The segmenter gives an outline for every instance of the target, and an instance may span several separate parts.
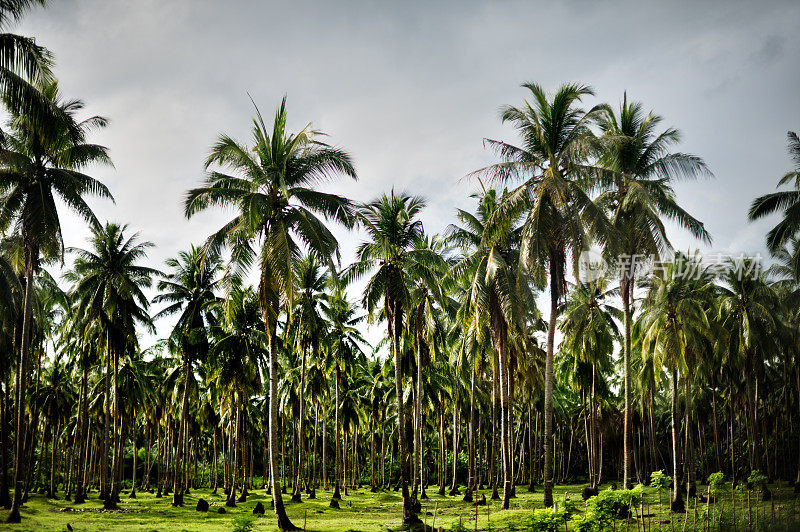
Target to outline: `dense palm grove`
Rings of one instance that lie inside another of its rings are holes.
[[[8,119],[0,135],[0,380],[2,384],[0,502],[10,509],[8,521],[20,521],[20,507],[34,491],[80,503],[95,496],[109,508],[145,489],[182,507],[186,493],[201,486],[226,494],[229,507],[246,500],[249,490],[268,489],[280,529],[294,529],[284,505],[333,488],[332,508],[355,486],[402,491],[404,523],[413,524],[427,489],[469,501],[484,488],[507,509],[516,489],[543,489],[545,506],[553,505],[553,483],[589,483],[588,494],[607,479],[629,487],[664,469],[675,479],[671,509],[681,511],[698,483],[718,470],[735,483],[759,470],[766,478],[800,482],[800,243],[800,139],[790,132],[789,145],[795,168],[779,181],[792,187],[754,200],[749,216],[754,219],[778,212],[782,220],[767,236],[771,267],[763,270],[754,258],[734,257],[711,263],[697,253],[673,253],[666,226],[686,231],[704,244],[712,241],[702,222],[681,208],[672,188],[677,181],[712,176],[701,158],[678,151],[680,134],[636,101],[583,108],[593,90],[581,84],[564,84],[551,94],[536,84],[525,84],[522,105],[504,107],[500,118],[517,132],[514,144],[486,139],[498,162],[468,176],[476,191],[443,234],[429,234],[424,228],[425,199],[392,190],[365,204],[318,190],[330,180],[358,178],[350,156],[310,128],[287,131],[285,98],[270,123],[256,108],[251,137],[242,141],[222,134],[210,148],[204,180],[183,198],[187,218],[207,209],[231,214],[219,230],[155,269],[147,266],[148,241],[131,226],[98,221],[86,200],[112,197],[111,191],[87,173],[110,161],[105,147],[90,142],[92,132],[107,125],[104,117],[83,117],[83,102],[62,97],[52,74],[51,54],[26,37],[4,32],[0,37],[0,90]],[[69,212],[84,219],[93,234],[82,248],[65,248],[59,220]],[[344,262],[331,229],[335,224],[362,239],[352,263]],[[6,32],[34,1],[1,2],[0,23]],[[385,331],[384,341],[372,346],[361,336],[367,322]],[[164,323],[175,325],[147,349],[141,339],[165,330]],[[603,257],[602,267],[582,260],[587,253]]]

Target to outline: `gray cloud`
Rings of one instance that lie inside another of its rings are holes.
[[[428,197],[425,225],[431,231],[442,231],[451,220],[455,206],[471,207],[468,195],[476,186],[460,178],[493,159],[481,148],[483,136],[513,140],[513,132],[498,122],[499,105],[520,102],[525,95],[518,84],[532,79],[551,89],[568,79],[589,83],[597,89],[597,100],[617,104],[626,90],[684,132],[682,150],[704,156],[717,179],[677,186],[682,204],[706,222],[719,248],[763,249],[762,235],[769,222],[748,228],[745,210],[753,197],[771,189],[791,164],[785,154],[785,132],[800,129],[800,104],[797,100],[800,6],[797,2],[447,2],[260,2],[64,0],[28,16],[19,31],[33,36],[56,53],[64,93],[86,99],[89,111],[111,117],[111,126],[97,137],[110,148],[117,168],[96,170],[114,192],[117,203],[94,202],[100,217],[126,222],[158,245],[149,258],[155,266],[192,242],[200,242],[225,219],[223,212],[209,213],[188,221],[182,215],[182,195],[202,177],[202,161],[213,140],[222,130],[246,141],[253,109],[246,93],[269,115],[284,94],[288,94],[291,126],[300,127],[311,121],[354,155],[361,177],[357,183],[338,183],[330,187],[363,201],[393,187]],[[64,220],[67,245],[82,245],[87,232],[80,222],[68,216]],[[698,244],[677,231],[674,241],[683,250]],[[344,261],[350,260],[357,238],[343,239]]]

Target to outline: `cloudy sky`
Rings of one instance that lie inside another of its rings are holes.
[[[194,0],[53,0],[47,9],[32,11],[15,31],[32,36],[55,53],[63,94],[85,100],[88,112],[109,117],[112,124],[93,139],[109,147],[116,167],[93,172],[111,188],[117,202],[93,201],[98,217],[127,224],[156,245],[149,257],[155,267],[191,243],[200,243],[229,216],[221,210],[185,220],[182,207],[184,193],[202,179],[202,162],[214,138],[223,131],[247,142],[253,109],[248,92],[268,117],[287,94],[290,126],[300,128],[310,122],[330,135],[330,141],[354,155],[360,181],[337,183],[332,188],[357,200],[368,200],[393,187],[427,197],[426,230],[440,232],[452,221],[455,207],[471,208],[468,195],[476,186],[460,178],[493,160],[481,147],[484,136],[514,141],[513,132],[497,119],[502,104],[519,104],[526,95],[519,83],[532,80],[551,90],[567,80],[592,84],[597,96],[585,105],[605,101],[617,106],[625,90],[683,132],[682,150],[703,156],[716,178],[677,186],[680,202],[708,225],[716,250],[760,252],[768,223],[747,224],[746,210],[753,197],[774,189],[777,179],[792,167],[786,152],[786,131],[800,129],[800,2],[689,1],[683,2],[614,1],[486,2],[221,2]],[[83,245],[88,232],[79,221],[64,217],[66,245]],[[674,231],[672,240],[680,250],[698,247],[687,235]],[[345,263],[360,237],[341,233]]]

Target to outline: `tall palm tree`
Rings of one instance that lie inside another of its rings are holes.
[[[467,298],[470,320],[475,327],[480,319],[488,322],[499,374],[500,390],[500,440],[504,477],[504,493],[501,509],[508,509],[513,488],[512,467],[513,453],[512,449],[511,404],[510,368],[513,355],[511,351],[509,337],[515,334],[525,335],[526,307],[534,305],[527,278],[519,273],[519,218],[497,218],[496,214],[506,197],[497,198],[497,192],[490,189],[480,196],[478,210],[475,215],[462,210],[457,211],[462,226],[450,226],[450,238],[464,247],[465,256],[453,269],[453,276],[468,278]]]
[[[151,286],[154,277],[160,274],[157,270],[141,265],[153,243],[140,241],[138,232],[127,237],[128,226],[108,223],[101,227],[93,229],[90,239],[91,249],[69,248],[76,256],[73,270],[67,278],[74,281],[73,296],[77,304],[77,311],[88,322],[95,322],[103,332],[106,361],[105,392],[106,402],[110,398],[108,386],[113,384],[113,428],[111,479],[101,491],[105,507],[112,508],[117,504],[121,487],[119,475],[122,457],[121,408],[119,386],[120,358],[130,352],[137,344],[136,326],[141,325],[154,331],[148,311],[149,301],[142,290]],[[107,449],[107,425],[103,434],[103,450]],[[106,467],[107,453],[103,452],[103,475],[107,474]],[[105,413],[107,419],[112,406],[107,403]]]
[[[333,501],[341,498],[340,487],[342,470],[340,459],[341,454],[340,443],[341,383],[343,374],[352,366],[365,358],[363,348],[368,345],[357,326],[364,321],[364,316],[359,314],[355,305],[348,298],[345,284],[340,276],[332,275],[328,278],[328,291],[322,303],[322,311],[328,330],[325,342],[328,364],[334,375],[334,492],[331,503],[331,507],[337,507],[338,503]]]
[[[446,328],[445,319],[451,311],[452,307],[441,280],[448,274],[446,255],[449,251],[445,241],[437,236],[419,239],[415,243],[415,249],[428,250],[430,254],[430,269],[434,276],[423,276],[417,279],[410,289],[411,310],[407,324],[416,352],[416,382],[414,394],[414,417],[415,421],[414,442],[414,472],[411,478],[416,480],[413,489],[415,496],[423,477],[423,367],[430,364],[442,350]],[[422,485],[422,496],[427,497]]]
[[[599,466],[601,459],[597,437],[597,419],[596,398],[598,366],[607,368],[616,343],[620,336],[616,321],[620,316],[620,311],[607,301],[614,295],[614,291],[608,288],[608,282],[603,278],[582,282],[570,292],[566,302],[560,310],[562,317],[559,328],[564,335],[561,348],[571,353],[575,370],[582,364],[589,365],[591,369],[589,398],[590,410],[587,436],[589,459],[590,486],[595,489],[599,483]]]
[[[705,243],[711,243],[711,237],[702,224],[678,205],[672,187],[674,180],[711,175],[702,159],[693,155],[670,151],[680,140],[680,132],[672,127],[658,132],[662,118],[651,111],[646,114],[641,103],[628,101],[625,93],[617,115],[610,106],[605,106],[598,120],[603,136],[600,143],[599,166],[603,169],[598,172],[606,190],[595,200],[608,214],[616,235],[605,250],[610,262],[620,264],[620,296],[622,300],[624,329],[623,358],[624,403],[623,444],[623,485],[628,490],[631,486],[631,390],[630,368],[632,305],[636,256],[648,255],[657,256],[669,249],[670,245],[663,224],[663,218],[675,222]]]
[[[299,387],[299,407],[298,432],[301,443],[304,434],[305,400],[307,365],[310,357],[311,361],[315,362],[319,356],[321,343],[324,332],[324,320],[318,303],[324,295],[327,283],[327,273],[314,255],[310,255],[299,261],[295,266],[295,282],[297,289],[296,307],[293,314],[295,335],[294,344],[301,356],[301,367]],[[302,442],[298,447],[298,464],[292,497],[293,501],[300,502],[301,494],[302,475],[304,460],[304,446]]]
[[[319,141],[320,133],[308,126],[294,135],[286,130],[286,101],[284,97],[269,130],[257,108],[252,130],[253,146],[248,148],[226,135],[220,136],[206,161],[206,170],[218,166],[233,172],[210,171],[203,186],[188,191],[184,210],[188,217],[213,206],[232,207],[238,211],[237,215],[210,238],[207,245],[211,249],[223,246],[231,248],[232,260],[242,269],[247,269],[257,260],[259,269],[259,295],[269,344],[270,450],[274,507],[280,529],[295,529],[285,512],[277,475],[278,442],[277,427],[277,319],[281,310],[292,312],[295,293],[292,265],[300,258],[301,245],[327,262],[338,253],[336,239],[318,217],[316,212],[350,227],[354,223],[351,202],[341,196],[318,191],[313,188],[322,181],[342,174],[355,179],[356,173],[348,153]]]
[[[224,396],[224,401],[233,434],[233,449],[225,452],[232,453],[231,468],[232,482],[226,503],[227,506],[236,506],[237,472],[238,464],[245,463],[245,458],[241,454],[241,440],[245,421],[242,417],[248,397],[262,388],[262,379],[259,370],[267,360],[267,340],[257,295],[252,288],[243,288],[235,278],[225,298],[223,318],[213,327],[214,341],[210,348],[209,355],[211,371],[211,380]],[[276,485],[278,481],[277,467],[271,467],[274,498]],[[276,504],[280,502],[280,487],[277,491]]]
[[[778,346],[774,344],[778,334],[776,321],[773,317],[773,303],[778,299],[778,295],[766,281],[764,274],[753,271],[754,266],[753,259],[729,260],[725,274],[724,283],[720,288],[719,305],[719,323],[726,332],[729,343],[727,350],[729,355],[740,358],[745,379],[747,396],[749,402],[747,410],[747,435],[750,470],[761,470],[762,451],[758,442],[759,438],[756,432],[756,416],[759,381],[763,380],[765,352],[777,350]]]
[[[403,366],[401,362],[401,338],[404,328],[404,315],[411,310],[410,284],[425,278],[432,286],[437,280],[434,266],[441,262],[441,257],[426,247],[414,245],[424,236],[423,223],[417,218],[426,204],[421,198],[392,192],[360,207],[359,220],[367,233],[369,239],[358,246],[356,260],[342,275],[347,279],[356,279],[373,272],[364,290],[363,301],[369,313],[374,316],[379,304],[383,303],[380,313],[385,317],[395,363],[395,378],[400,476],[403,500],[403,524],[411,524],[419,522],[415,512],[409,490],[408,450],[405,433],[405,415],[403,401]]]
[[[18,310],[20,299],[23,288],[9,252],[8,238],[0,241],[0,348],[6,353],[13,353],[15,345],[15,330],[18,319]],[[0,468],[0,506],[11,508],[11,499],[8,489],[8,475],[10,468],[9,459],[7,451],[10,447],[9,439],[8,422],[6,418],[8,396],[4,394],[2,410],[0,414]],[[13,362],[13,357],[5,356],[0,358],[0,379],[8,395],[8,378]]]
[[[760,196],[752,202],[748,215],[750,220],[757,220],[776,212],[781,212],[783,219],[767,234],[767,246],[772,253],[778,253],[791,238],[797,235],[800,230],[800,138],[795,132],[789,131],[787,135],[788,139],[788,151],[795,165],[795,169],[785,174],[779,181],[778,187],[794,182],[794,189],[780,191]]]
[[[671,374],[671,416],[673,473],[674,489],[672,505],[673,511],[684,511],[684,506],[680,478],[681,451],[679,434],[678,405],[679,380],[683,377],[685,381],[691,368],[689,364],[695,344],[709,329],[709,317],[707,311],[715,289],[709,275],[697,258],[677,254],[674,261],[666,264],[656,270],[652,278],[640,318],[642,327],[641,348],[643,358],[654,360],[654,366],[658,368],[667,367]]]
[[[578,258],[593,240],[600,245],[605,244],[611,231],[603,212],[593,203],[587,193],[592,187],[591,177],[595,169],[587,165],[593,137],[589,124],[600,114],[600,106],[584,112],[579,106],[582,99],[593,94],[591,87],[572,83],[563,85],[550,98],[540,85],[527,83],[522,86],[529,90],[532,100],[521,107],[505,106],[501,114],[502,121],[511,123],[520,134],[520,146],[489,139],[485,142],[502,157],[502,162],[477,171],[476,175],[484,175],[495,181],[505,182],[521,178],[524,182],[508,194],[496,213],[497,217],[514,219],[517,215],[525,214],[521,235],[521,260],[530,271],[546,269],[549,275],[550,311],[545,369],[544,416],[544,504],[549,507],[553,505],[553,368],[558,305],[566,290],[566,269],[568,258],[572,257],[574,277],[578,277]]]
[[[208,338],[207,329],[213,319],[210,309],[219,302],[215,292],[220,282],[219,278],[222,266],[219,254],[212,250],[205,254],[201,248],[191,246],[189,250],[179,253],[178,257],[168,259],[166,263],[170,270],[158,284],[158,289],[161,293],[153,298],[153,303],[168,303],[167,307],[154,316],[154,320],[169,315],[180,314],[172,333],[173,340],[179,345],[183,359],[184,382],[188,381],[194,362],[203,362],[208,351]],[[178,448],[183,450],[183,455],[188,455],[186,448],[188,438],[185,431],[188,421],[188,387],[185,386],[181,409],[181,418],[178,439]],[[172,506],[183,506],[183,494],[182,475],[176,474],[174,480]]]
[[[90,195],[111,198],[111,194],[103,184],[81,171],[92,164],[111,164],[104,147],[86,142],[89,130],[106,125],[105,119],[97,116],[78,121],[76,114],[84,108],[80,100],[62,100],[55,82],[41,86],[41,95],[60,111],[60,116],[43,123],[11,108],[11,117],[0,148],[0,231],[6,233],[10,230],[21,235],[24,261],[22,276],[25,287],[21,341],[17,371],[15,407],[17,435],[25,433],[24,409],[20,407],[25,397],[30,346],[31,316],[35,276],[39,269],[42,257],[55,258],[64,254],[56,198],[94,227],[100,225],[84,197]],[[7,522],[18,522],[24,475],[24,442],[18,437],[15,446],[15,496]]]

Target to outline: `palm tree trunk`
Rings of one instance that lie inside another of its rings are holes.
[[[632,264],[626,266],[620,285],[620,291],[623,304],[624,324],[623,374],[624,384],[624,412],[623,435],[623,489],[631,489],[630,463],[631,459],[631,442],[632,438],[631,427],[630,369],[631,341],[631,313],[630,302],[632,283]]]
[[[672,511],[683,511],[684,507],[681,488],[679,464],[680,460],[679,435],[677,404],[678,384],[678,370],[673,368],[672,383],[671,406],[672,449],[673,473],[673,490]]]
[[[236,507],[237,470],[240,452],[239,438],[241,419],[240,408],[238,404],[238,399],[235,399],[233,406],[235,413],[235,424],[231,428],[231,433],[229,441],[231,445],[229,452],[231,459],[231,463],[229,468],[230,480],[230,490],[226,502],[226,506],[231,507]],[[273,498],[281,495],[273,493]]]
[[[388,310],[387,317],[389,324],[389,335],[392,341],[395,364],[395,387],[397,406],[398,452],[400,479],[403,501],[403,523],[407,525],[418,523],[419,521],[415,514],[410,496],[408,482],[409,478],[408,463],[408,454],[405,433],[405,422],[403,398],[402,373],[400,345],[400,338],[403,320],[400,302],[387,297],[386,305]]]
[[[32,307],[34,267],[32,261],[38,258],[38,250],[34,258],[30,245],[26,246],[25,291],[23,310],[22,336],[18,362],[15,389],[16,394],[15,401],[16,428],[15,433],[14,488],[14,493],[11,510],[6,520],[7,523],[19,523],[21,519],[20,512],[25,474],[24,460],[26,427],[24,402],[26,398],[28,353],[30,349],[30,334],[32,319]]]
[[[305,378],[306,370],[306,349],[301,348],[301,374],[299,394],[299,409],[298,432],[297,459],[297,466],[293,492],[291,500],[294,502],[301,502],[301,487],[303,474],[304,452],[304,445],[303,441],[304,429]]]
[[[335,413],[335,430],[334,435],[335,445],[334,468],[334,490],[333,499],[341,499],[340,486],[341,471],[340,464],[340,458],[341,454],[340,445],[340,400],[339,393],[340,369],[337,361],[336,360],[335,375],[335,403],[334,407]]]
[[[185,465],[183,458],[184,442],[187,438],[185,431],[188,421],[188,395],[189,381],[190,361],[187,355],[184,361],[184,368],[183,372],[184,386],[182,398],[181,414],[179,424],[176,458],[180,457],[176,462],[173,490],[173,495],[172,506],[183,506],[183,485],[182,487],[183,476],[181,467]]]
[[[459,433],[458,429],[457,406],[457,401],[455,393],[452,402],[453,431],[452,438],[453,448],[452,452],[453,456],[452,463],[452,478],[450,495],[458,495],[457,487],[458,485],[457,478],[457,468],[458,446],[458,437]]]
[[[544,391],[544,499],[544,507],[553,507],[553,398],[554,352],[555,332],[557,325],[558,302],[560,293],[560,280],[563,276],[556,271],[560,266],[558,259],[550,258],[550,307],[549,325],[547,335],[547,346],[545,366]]]
[[[278,381],[277,338],[273,330],[269,343],[269,424],[270,436],[269,440],[270,454],[270,466],[272,478],[272,491],[273,503],[278,525],[281,530],[297,530],[287,516],[283,502],[279,484],[277,467],[278,451],[278,434],[277,430],[278,418]]]
[[[468,438],[469,466],[469,470],[468,489],[474,490],[477,484],[475,473],[476,466],[475,461],[475,433],[476,429],[475,414],[475,391],[476,371],[474,363],[471,372],[470,397],[470,409],[469,432]]]
[[[136,427],[135,406],[132,413],[131,428],[131,440],[133,456],[132,473],[132,487],[130,495],[130,498],[136,498],[137,470],[137,463],[138,455],[136,441]]]
[[[323,422],[322,439],[322,465],[323,489],[328,490],[327,460],[327,422]],[[326,416],[323,414],[323,418]]]
[[[370,486],[372,491],[376,491],[375,474],[375,449],[376,439],[375,420],[377,416],[376,408],[373,408],[373,410],[370,422],[370,432],[371,436],[370,449],[370,457],[371,475]]]

